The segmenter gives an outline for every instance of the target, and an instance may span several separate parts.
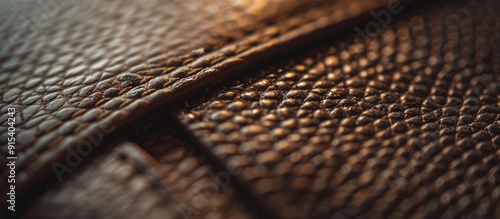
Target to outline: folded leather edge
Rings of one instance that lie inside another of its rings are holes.
[[[160,109],[177,100],[186,97],[189,93],[203,88],[226,77],[230,77],[251,66],[266,59],[312,42],[363,21],[370,17],[369,11],[381,8],[388,4],[387,0],[369,1],[360,6],[357,2],[350,2],[350,7],[343,5],[334,13],[327,8],[322,10],[328,15],[317,20],[313,19],[292,28],[285,33],[276,35],[260,44],[254,45],[249,49],[224,60],[218,64],[203,68],[190,75],[136,100],[105,118],[89,126],[79,135],[62,142],[53,142],[61,145],[48,154],[44,154],[36,165],[32,164],[31,174],[26,172],[19,173],[19,182],[17,188],[19,198],[23,197],[30,188],[49,175],[53,171],[52,164],[57,161],[64,161],[69,150],[78,151],[78,146],[82,146],[82,143],[90,143],[92,147],[100,147],[103,138],[113,133],[117,129],[133,122],[145,115]],[[294,18],[303,16],[308,13],[315,12],[316,7],[305,12],[271,25],[258,32],[226,46],[216,51],[201,57],[185,67],[181,67],[172,73],[189,70],[189,66],[196,69],[199,60],[203,60],[206,56],[215,54],[235,46],[251,41],[255,38],[272,36],[277,27],[285,26],[286,22]],[[34,145],[40,148],[44,142],[43,140]],[[99,137],[98,141],[93,141],[95,136]],[[340,5],[326,4],[333,7]],[[20,167],[28,164],[22,163]],[[1,206],[7,205],[4,202]],[[342,1],[338,4],[346,3]]]

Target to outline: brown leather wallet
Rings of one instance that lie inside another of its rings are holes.
[[[6,0],[0,3],[0,95],[0,114],[1,170],[2,212],[8,216],[23,218],[500,218],[500,81],[500,29],[499,2],[494,0],[425,1],[399,0],[333,0],[329,1],[269,0],[165,0],[48,1],[44,2]]]

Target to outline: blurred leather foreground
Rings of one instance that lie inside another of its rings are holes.
[[[2,0],[0,4],[0,110],[1,214],[8,218],[500,218],[500,2],[493,0],[426,1],[422,0],[333,0],[329,1],[271,0],[146,0],[136,1],[118,0],[90,1],[62,0]]]

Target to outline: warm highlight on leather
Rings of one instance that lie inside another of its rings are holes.
[[[363,42],[350,43],[343,48],[342,42],[353,42],[353,35],[324,43],[272,67],[250,73],[249,78],[237,80],[230,86],[190,108],[182,109],[180,118],[207,151],[224,163],[242,167],[241,174],[235,176],[244,181],[249,192],[258,196],[255,201],[278,212],[282,218],[436,218],[500,218],[500,112],[498,96],[500,92],[499,70],[500,56],[498,18],[494,9],[488,7],[492,1],[459,1],[431,5],[403,16],[375,37]],[[255,156],[253,160],[243,158],[250,155]]]
[[[0,7],[0,162],[8,162],[8,108],[16,108],[16,187],[17,217],[30,218],[500,218],[500,80],[500,3],[495,0],[420,1],[404,0],[220,0],[102,0],[77,1],[73,0],[2,0]],[[5,199],[8,171],[0,168],[0,191]],[[1,214],[7,211],[3,200]]]
[[[37,180],[32,173],[48,172],[50,163],[63,157],[69,148],[84,144],[95,146],[89,139],[95,135],[106,135],[146,113],[172,102],[180,95],[209,82],[216,76],[221,77],[228,68],[237,66],[247,58],[263,53],[275,46],[299,37],[319,28],[364,13],[361,7],[343,9],[353,2],[333,1],[309,10],[304,2],[282,5],[278,2],[249,1],[249,4],[266,4],[257,8],[267,9],[278,8],[269,14],[255,12],[255,8],[249,5],[243,8],[213,6],[215,11],[204,11],[206,3],[199,1],[154,1],[142,4],[130,4],[126,1],[91,2],[62,5],[39,31],[35,40],[26,37],[22,28],[19,37],[14,27],[5,26],[6,39],[10,40],[12,47],[4,50],[9,54],[2,62],[2,111],[11,106],[17,107],[19,112],[17,128],[18,132],[17,151],[20,157],[17,168],[20,181],[32,183]],[[327,20],[315,20],[319,13],[328,14],[340,11]],[[366,10],[381,4],[381,0],[365,5]],[[6,143],[7,131],[2,129],[1,142]],[[301,6],[299,12],[288,12]],[[312,6],[318,2],[311,1]]]

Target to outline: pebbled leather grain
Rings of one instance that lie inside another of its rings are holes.
[[[193,80],[201,70],[211,66],[218,69],[221,62],[230,63],[229,57],[247,50],[262,36],[268,36],[268,32],[259,31],[251,35],[281,14],[290,13],[299,6],[308,6],[300,2],[281,6],[280,2],[263,2],[243,1],[236,4],[224,3],[210,4],[200,1],[148,1],[132,4],[128,1],[60,2],[43,23],[35,26],[29,23],[39,19],[36,13],[26,20],[19,17],[33,8],[33,0],[19,5],[12,1],[2,2],[2,10],[15,12],[5,14],[5,22],[2,26],[2,49],[0,87],[2,95],[0,112],[4,112],[11,106],[16,107],[19,113],[16,118],[18,163],[17,174],[21,186],[34,183],[51,170],[50,163],[65,156],[68,148],[84,141],[89,142],[90,136],[109,133],[144,113],[141,109],[153,110],[152,103],[167,103],[194,81],[203,81],[204,77]],[[5,162],[7,134],[6,128],[2,126],[0,139],[3,146],[1,159]],[[3,113],[0,122],[5,123],[7,114]],[[4,178],[6,173],[2,170]]]
[[[259,60],[263,54],[270,55],[269,51],[275,50],[313,32],[358,16],[370,9],[383,4],[386,0],[374,1],[359,7],[348,7],[358,2],[346,1],[332,1],[313,7],[317,2],[294,1],[283,4],[279,1],[243,1],[236,4],[222,4],[225,8],[199,1],[147,1],[135,4],[122,0],[60,3],[43,24],[19,29],[19,18],[15,16],[6,18],[13,21],[2,26],[3,30],[0,87],[2,95],[0,112],[6,112],[7,108],[13,106],[19,111],[16,118],[18,163],[17,176],[24,191],[51,171],[50,164],[56,160],[63,160],[69,149],[78,147],[83,144],[100,145],[92,142],[92,136],[109,134],[146,114],[170,103],[192,90],[233,72],[231,69],[243,67],[243,61]],[[7,129],[2,127],[0,137],[2,145],[6,145]],[[2,146],[2,160],[5,161],[7,150]],[[5,122],[8,116],[3,113],[0,122]],[[320,15],[325,15],[324,19],[316,20]],[[26,7],[19,7],[21,13]],[[13,2],[7,1],[6,6]]]
[[[69,178],[59,185],[48,191],[29,208],[24,218],[138,218],[142,216],[146,218],[156,218],[160,215],[167,218],[183,218],[178,209],[178,202],[158,184],[157,173],[142,161],[147,159],[136,159],[141,157],[149,156],[136,145],[131,142],[122,142],[115,146],[112,151],[108,151],[82,170],[74,177]]]
[[[286,218],[500,218],[500,101],[500,74],[500,24],[496,10],[500,9],[495,1],[451,1],[431,4],[395,20],[378,34],[359,43],[352,34],[324,42],[306,51],[300,51],[280,63],[253,72],[201,101],[193,101],[179,112],[181,121],[216,162],[241,167],[241,174],[236,176],[255,197],[254,201],[270,208]],[[252,161],[243,157],[255,155]]]
[[[80,167],[61,184],[56,184],[27,210],[27,218],[107,217],[118,218],[144,215],[149,218],[187,217],[174,209],[180,205],[187,208],[188,217],[200,218],[227,217],[337,218],[372,217],[413,218],[454,217],[499,218],[499,119],[499,18],[494,11],[500,8],[495,0],[441,1],[399,18],[399,14],[392,17],[391,25],[366,42],[353,43],[353,35],[345,35],[339,31],[359,24],[378,8],[386,8],[390,0],[276,1],[166,1],[146,0],[138,2],[122,0],[92,1],[54,1],[34,8],[33,0],[1,1],[0,48],[0,121],[5,124],[7,107],[17,107],[18,196],[46,180],[54,162],[63,162],[69,151],[88,144],[96,148],[104,148],[88,166]],[[126,129],[136,129],[150,113],[180,105],[191,94],[207,89],[211,94],[173,111],[177,118],[170,118],[171,110],[158,114],[153,125],[144,132],[131,133]],[[230,183],[208,202],[199,202],[204,189],[214,188],[211,172],[231,172]],[[6,161],[6,127],[0,127],[0,160]],[[307,51],[297,48],[329,35],[335,39],[323,41]],[[250,77],[227,81],[229,77],[246,73]],[[262,67],[261,62],[273,63],[272,67]],[[103,191],[102,197],[88,191]],[[104,196],[110,201],[95,201]],[[142,199],[157,202],[142,204]],[[171,129],[183,128],[183,134]],[[67,209],[60,212],[46,209]],[[116,165],[125,169],[111,169]]]
[[[157,125],[149,128],[145,128],[138,134],[133,134],[133,139],[123,139],[116,143],[111,143],[106,151],[77,173],[70,176],[60,184],[55,185],[27,209],[25,214],[22,218],[180,218],[254,218],[259,212],[245,202],[234,188],[233,183],[221,172],[205,161],[203,156],[195,153],[189,144],[175,134],[172,127]]]

